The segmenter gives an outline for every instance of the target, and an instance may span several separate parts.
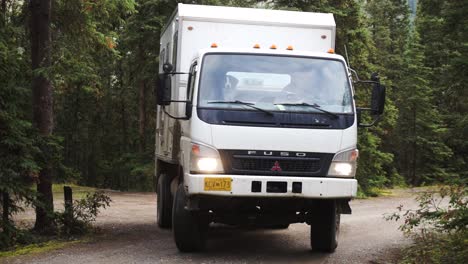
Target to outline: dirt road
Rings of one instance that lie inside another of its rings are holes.
[[[186,254],[179,253],[173,241],[171,231],[159,229],[156,224],[156,196],[152,194],[110,193],[113,200],[112,206],[103,212],[96,223],[101,229],[100,235],[92,242],[84,243],[54,251],[30,256],[23,256],[12,259],[2,259],[7,263],[55,263],[59,264],[92,263],[254,263],[394,263],[400,247],[408,242],[397,229],[398,223],[383,220],[383,214],[394,212],[396,207],[401,204],[412,207],[415,205],[412,194],[406,191],[399,191],[394,196],[352,201],[351,206],[353,210],[353,215],[343,215],[338,250],[333,254],[314,253],[310,251],[309,240],[309,226],[305,224],[293,224],[286,230],[250,230],[220,226],[211,226],[206,251],[202,253]]]

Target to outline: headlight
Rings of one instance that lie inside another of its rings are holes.
[[[350,149],[352,150],[347,150],[336,154],[333,159],[330,167],[327,176],[334,177],[355,177],[357,164],[357,159],[359,155],[358,149]]]
[[[192,143],[191,148],[190,172],[211,173],[222,173],[224,172],[221,160],[219,154],[217,150],[208,146],[194,143]]]

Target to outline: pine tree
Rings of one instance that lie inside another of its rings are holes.
[[[468,23],[466,12],[468,5],[468,0],[458,0],[442,1],[427,0],[418,2],[418,11],[416,23],[417,30],[420,35],[424,56],[424,66],[428,67],[432,73],[427,79],[434,92],[433,105],[438,109],[447,132],[440,141],[448,145],[453,151],[453,157],[440,165],[449,173],[449,179],[459,176],[463,179],[468,178],[466,167],[468,152],[467,133],[468,122],[465,116],[468,110],[467,91],[466,85],[468,72],[467,61],[468,34],[466,30]]]
[[[31,13],[30,29],[31,39],[31,62],[33,73],[32,87],[33,93],[33,124],[45,141],[52,135],[53,125],[53,102],[52,98],[53,90],[52,84],[50,78],[44,74],[44,70],[51,65],[51,37],[50,33],[51,9],[51,0],[31,0],[29,6]],[[49,233],[54,229],[51,214],[53,210],[52,177],[52,166],[51,161],[46,160],[40,171],[37,187],[38,195],[38,203],[36,207],[36,218],[35,229],[41,232]],[[43,152],[48,152],[44,148]]]
[[[31,188],[40,168],[35,159],[39,153],[36,139],[37,135],[33,129],[30,120],[31,110],[30,67],[29,55],[24,45],[27,41],[25,29],[22,23],[26,15],[22,12],[20,3],[2,1],[0,13],[0,78],[1,82],[0,89],[0,215],[0,249],[4,249],[12,245],[17,235],[11,216],[21,209],[25,201],[33,201],[33,192]]]
[[[455,153],[448,164],[447,169],[451,176],[458,176],[466,182],[468,179],[468,171],[466,168],[468,164],[468,117],[467,119],[468,108],[468,33],[466,29],[468,28],[468,16],[465,14],[468,9],[468,0],[451,0],[445,2],[440,15],[443,20],[442,31],[439,36],[443,36],[441,39],[446,51],[447,56],[444,64],[440,65],[440,76],[435,76],[434,83],[438,84],[439,89],[437,96],[441,98],[435,101],[443,116],[444,121],[448,130],[445,139],[445,141]]]
[[[410,18],[409,8],[406,0],[375,0],[367,2],[366,8],[369,18],[370,31],[376,47],[373,59],[373,63],[382,77],[382,82],[387,88],[387,97],[384,121],[380,124],[379,136],[382,140],[382,149],[389,153],[396,154],[394,147],[400,136],[395,129],[400,109],[398,103],[401,89],[406,89],[402,83],[407,76],[402,70],[405,66],[404,53],[408,46],[410,25]],[[398,167],[394,164],[389,164],[385,168],[389,177],[390,185],[402,183],[402,179],[398,173]]]
[[[404,72],[407,77],[401,84],[404,88],[400,90],[400,99],[398,103],[401,108],[397,131],[399,137],[399,141],[397,153],[401,171],[411,184],[417,186],[424,183],[430,183],[437,180],[442,181],[445,174],[442,164],[451,154],[451,150],[442,141],[446,131],[443,127],[442,119],[439,110],[433,106],[434,89],[430,87],[428,79],[431,74],[431,69],[424,66],[424,49],[420,42],[418,33],[414,32],[412,36],[408,50],[405,54],[406,67],[404,68]]]

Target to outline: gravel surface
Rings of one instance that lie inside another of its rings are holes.
[[[335,253],[327,254],[311,252],[309,242],[310,227],[305,224],[294,224],[285,230],[251,230],[218,225],[212,225],[209,232],[206,252],[193,254],[179,253],[175,245],[170,230],[159,229],[156,224],[156,198],[154,194],[110,192],[113,201],[112,206],[101,213],[96,224],[102,230],[92,242],[82,243],[50,252],[4,259],[0,261],[6,263],[55,263],[59,264],[92,263],[255,263],[396,263],[402,246],[410,242],[397,230],[399,223],[385,221],[382,215],[394,212],[400,204],[411,207],[416,206],[411,191],[397,191],[393,196],[351,201],[352,215],[342,215],[339,245]],[[21,218],[25,220],[32,215],[27,214]]]

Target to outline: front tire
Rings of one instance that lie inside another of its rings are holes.
[[[336,201],[332,200],[323,200],[325,201],[320,201],[317,207],[312,216],[311,227],[311,232],[310,237],[312,250],[322,252],[326,252],[330,253],[334,252],[338,245],[338,240],[340,221],[340,215],[337,209]]]
[[[206,235],[208,227],[208,222],[203,221],[203,218],[201,217],[195,212],[188,211],[185,207],[187,203],[187,199],[183,184],[179,184],[174,200],[172,222],[174,239],[177,247],[181,252],[194,252],[203,250],[205,247],[206,239]]]
[[[157,192],[157,223],[160,228],[171,228],[172,224],[172,197],[170,189],[170,183],[169,178],[167,174],[161,174],[158,179]]]

